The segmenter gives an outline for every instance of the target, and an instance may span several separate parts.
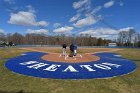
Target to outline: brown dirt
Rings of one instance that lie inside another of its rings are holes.
[[[62,52],[62,48],[60,47],[28,47],[26,48],[19,48],[22,49],[32,51],[34,51],[48,53],[48,55],[43,56],[42,59],[55,62],[87,62],[96,61],[100,59],[98,56],[92,55],[93,54],[101,52],[110,52],[119,51],[123,49],[115,48],[78,48],[77,53],[78,51],[78,54],[75,61],[75,58],[71,57],[67,57],[66,61],[65,59],[66,58],[62,56],[60,57],[59,57]],[[67,54],[69,54],[69,48],[67,48]],[[78,55],[81,54],[82,56],[82,58]]]
[[[59,56],[62,54],[58,53],[50,53],[48,54],[43,56],[42,59],[44,60],[56,62],[71,62],[73,63],[77,62],[75,63],[79,62],[77,63],[84,62],[90,62],[99,60],[100,58],[97,56],[89,54],[83,54],[81,58],[79,53],[76,57],[70,57],[68,56],[65,60],[65,57],[63,56]]]

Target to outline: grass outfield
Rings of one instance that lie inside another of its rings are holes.
[[[46,79],[30,77],[14,73],[13,73],[6,68],[4,66],[5,62],[10,58],[15,57],[20,54],[24,52],[28,52],[30,50],[26,50],[15,48],[3,48],[5,49],[0,49],[0,93],[140,93],[140,49],[126,49],[118,51],[116,52],[118,53],[122,55],[123,55],[123,57],[133,60],[135,60],[135,64],[137,65],[137,68],[135,72],[130,74],[113,78],[105,79],[99,79],[81,80],[64,80]],[[90,52],[89,51],[88,49],[82,49],[78,51],[82,53],[86,52]],[[59,50],[58,49],[54,49],[54,52],[59,52]],[[94,50],[90,49],[92,53]]]

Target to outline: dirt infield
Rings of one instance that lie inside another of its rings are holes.
[[[54,53],[56,54],[52,53],[49,53],[49,54],[42,57],[43,60],[51,61],[56,62],[71,62],[75,63],[79,62],[77,63],[82,62],[90,62],[99,60],[100,58],[97,56],[89,54],[84,54],[82,55],[78,54],[77,56],[73,57],[66,56],[66,57],[61,55],[60,53]]]
[[[42,59],[45,60],[51,61],[54,62],[73,62],[71,63],[78,62],[91,62],[96,61],[100,59],[98,56],[93,55],[94,53],[101,52],[110,52],[122,50],[123,49],[113,48],[78,48],[78,55],[76,57],[72,57],[66,56],[68,57],[61,56],[62,50],[62,48],[60,47],[30,47],[26,48],[19,48],[22,49],[32,51],[34,51],[48,53],[48,54],[43,56]],[[69,50],[67,47],[67,55],[69,55]]]

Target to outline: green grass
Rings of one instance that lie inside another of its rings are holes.
[[[4,49],[0,49],[0,93],[140,93],[140,50],[138,49],[126,49],[116,52],[122,55],[126,58],[130,59],[135,60],[135,64],[137,65],[137,70],[133,73],[126,75],[108,79],[100,79],[82,80],[61,80],[49,79],[45,79],[30,77],[14,73],[13,73],[6,68],[4,66],[5,62],[10,58],[15,57],[20,54],[27,51],[19,49],[13,48],[8,48]]]

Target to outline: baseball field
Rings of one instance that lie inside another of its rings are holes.
[[[80,48],[78,49],[78,53],[84,56],[85,53],[105,52],[111,52],[116,53],[123,56],[121,57],[123,57],[133,61],[136,64],[137,68],[134,72],[129,74],[115,77],[106,79],[92,79],[76,80],[58,79],[42,78],[32,77],[20,74],[15,73],[11,71],[5,67],[5,63],[6,63],[8,59],[16,57],[26,52],[30,52],[35,51],[49,53],[61,53],[61,48],[57,47],[58,48],[52,47],[54,48],[44,47],[29,47],[27,48],[1,48],[0,51],[0,93],[140,93],[140,89],[139,91],[140,85],[140,49],[125,48],[121,49],[103,48]]]

